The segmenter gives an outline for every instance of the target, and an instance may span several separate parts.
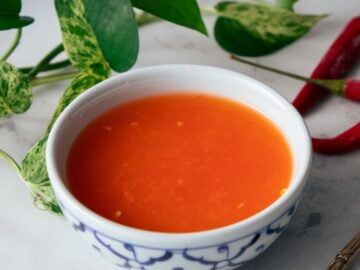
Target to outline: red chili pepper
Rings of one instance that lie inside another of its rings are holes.
[[[347,79],[346,82],[344,92],[344,97],[356,101],[360,101],[360,82],[359,80]]]
[[[280,74],[299,80],[309,83],[313,85],[319,86],[329,91],[334,94],[343,96],[354,101],[360,101],[360,80],[348,79],[317,79],[309,78],[296,74],[285,71],[253,62],[242,58],[240,58],[234,55],[230,55],[231,59],[250,65],[263,69],[279,74]]]
[[[319,153],[328,155],[339,154],[355,150],[360,147],[360,121],[358,123],[346,131],[339,135],[333,138],[312,138],[313,150]]]
[[[319,79],[335,79],[343,77],[348,72],[349,72],[360,56],[360,16],[359,16],[352,19],[347,25],[342,32],[331,46],[320,62],[311,75],[312,78]],[[306,83],[293,102],[293,104],[297,109],[302,114],[308,111],[325,97],[327,96],[328,92],[321,87]]]

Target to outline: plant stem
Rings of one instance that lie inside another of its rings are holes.
[[[309,78],[281,70],[266,66],[256,63],[231,55],[231,59],[244,63],[269,71],[287,76],[295,79],[313,84],[320,86],[329,90],[333,93],[335,94],[342,95],[343,93],[344,88],[345,80],[340,79],[336,80],[331,79],[327,80],[323,80],[319,79]]]
[[[16,34],[16,35],[13,41],[7,51],[5,52],[3,56],[1,56],[0,61],[5,61],[12,53],[15,50],[19,43],[22,33],[22,29],[20,28],[18,28]]]
[[[156,22],[160,20],[161,19],[157,17],[146,12],[142,12],[136,15],[136,21],[138,25],[138,27],[140,27],[151,23]]]
[[[62,61],[61,61],[53,63],[53,64],[50,63],[47,65],[41,70],[42,72],[49,71],[62,68],[67,67],[71,65],[71,62],[67,59]],[[34,67],[30,66],[32,67],[26,67],[20,68],[21,71],[25,73],[29,73]]]
[[[69,73],[66,73],[54,75],[46,76],[42,77],[32,78],[31,81],[32,86],[35,86],[48,83],[51,83],[63,80],[71,79],[75,77],[78,73],[79,72],[73,72]]]
[[[314,80],[309,78],[299,75],[295,74],[280,70],[270,67],[266,66],[246,60],[242,58],[237,57],[233,55],[231,55],[231,59],[244,63],[257,67],[263,69],[280,74],[287,76],[303,81]]]
[[[62,43],[61,43],[48,53],[33,69],[29,71],[28,76],[30,78],[34,77],[48,65],[52,59],[56,57],[57,55],[63,51],[64,51],[64,47],[63,47]]]
[[[0,149],[0,157],[1,157],[7,161],[13,168],[18,175],[21,176],[21,171],[20,167],[14,159],[8,154],[4,151]]]
[[[203,14],[212,15],[218,16],[219,14],[217,10],[215,8],[211,7],[206,7],[200,6],[200,10]]]

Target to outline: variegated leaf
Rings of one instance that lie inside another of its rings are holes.
[[[54,213],[60,213],[61,211],[58,205],[50,183],[46,168],[45,156],[45,152],[47,140],[47,136],[46,135],[31,148],[26,155],[21,164],[21,172],[24,180],[30,190],[34,198],[35,205],[41,209],[45,209]],[[107,65],[99,63],[90,66],[79,73],[74,79],[63,95],[53,116],[48,129],[47,134],[50,130],[54,122],[64,108],[77,96],[97,83],[107,78],[109,71]]]
[[[33,197],[34,203],[38,208],[50,211],[57,214],[61,214],[61,210],[57,202],[49,180],[46,168],[45,155],[45,151],[47,139],[47,136],[45,136],[36,143],[28,152],[25,157],[22,161],[21,166],[21,173],[24,181],[30,190]]]
[[[48,127],[48,131],[49,133],[53,124],[59,115],[65,108],[68,105],[79,95],[94,85],[101,81],[106,79],[109,75],[110,70],[106,63],[96,63],[91,65],[78,74],[71,83],[61,98],[55,111],[50,123]]]
[[[222,2],[217,4],[216,8],[219,17],[216,22],[215,27],[215,37],[219,44],[226,50],[235,54],[247,56],[259,56],[271,53],[295,41],[304,35],[320,20],[325,17],[322,15],[307,15],[297,14],[291,11],[266,4],[262,4],[231,2]]]
[[[88,23],[85,16],[83,4],[81,0],[55,0],[56,6],[59,17],[63,38],[63,43],[66,51],[72,64],[81,70],[71,83],[60,100],[46,132],[45,136],[34,145],[28,152],[22,162],[21,167],[21,171],[24,181],[30,189],[37,207],[58,214],[62,212],[57,202],[49,180],[46,168],[45,155],[47,136],[57,118],[67,105],[79,95],[97,83],[107,78],[110,73],[110,69],[103,56],[91,27]]]
[[[10,113],[22,113],[26,111],[30,106],[32,102],[32,92],[30,83],[26,75],[11,65],[5,62],[0,62],[0,117],[8,115]]]
[[[94,63],[105,62],[105,61],[94,33],[90,25],[87,20],[83,3],[81,0],[55,0],[56,9],[60,23],[64,47],[71,62],[74,66],[80,69],[83,69]]]

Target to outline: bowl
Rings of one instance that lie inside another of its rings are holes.
[[[194,65],[164,65],[139,69],[115,76],[93,87],[73,101],[60,115],[49,135],[46,152],[46,163],[51,183],[58,201],[64,214],[81,237],[98,253],[122,269],[165,270],[201,270],[234,269],[253,259],[268,248],[284,230],[295,212],[304,188],[312,154],[309,135],[302,118],[294,108],[283,97],[267,86],[251,78],[235,72],[213,67]],[[191,233],[162,233],[143,230],[121,225],[106,219],[92,211],[78,201],[69,190],[66,179],[66,161],[69,150],[74,140],[82,129],[97,116],[119,104],[142,97],[164,93],[179,92],[177,91],[203,93],[228,98],[248,105],[272,120],[286,138],[293,157],[294,170],[287,192],[264,210],[244,220],[231,225],[211,230]]]

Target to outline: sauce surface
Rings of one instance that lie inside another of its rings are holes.
[[[256,214],[271,204],[285,192],[292,174],[292,157],[286,140],[274,124],[261,114],[246,106],[226,99],[204,95],[179,93],[149,97],[123,104],[101,115],[83,129],[71,147],[67,162],[67,180],[71,191],[78,200],[95,212],[118,223],[141,229],[164,232],[192,232],[212,229],[232,224]]]

